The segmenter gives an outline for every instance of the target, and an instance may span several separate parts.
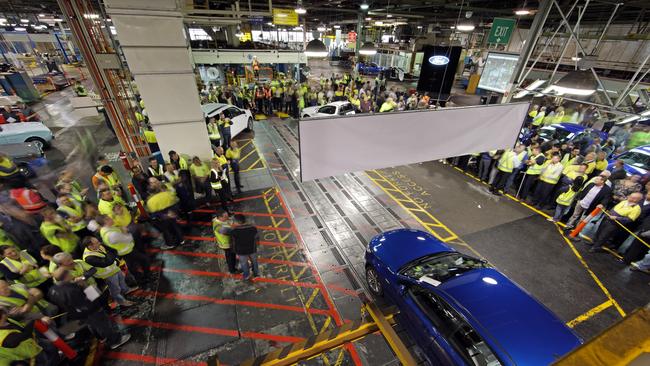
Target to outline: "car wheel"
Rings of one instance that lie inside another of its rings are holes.
[[[33,143],[41,149],[39,150],[44,150],[47,145],[45,141],[45,140],[42,139],[38,137],[31,137],[24,141],[32,144]]]
[[[311,116],[306,114],[301,117],[303,118],[311,118],[309,117]]]
[[[247,131],[253,131],[253,119],[249,117],[248,119],[247,126]]]
[[[383,296],[383,287],[378,274],[375,269],[371,266],[366,266],[366,280],[369,288],[372,294],[378,297]]]

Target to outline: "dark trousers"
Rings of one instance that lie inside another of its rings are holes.
[[[231,198],[225,186],[225,181],[222,181],[222,188],[217,190],[216,188],[214,191],[216,195],[219,199],[224,210],[229,211],[228,206],[228,202]]]
[[[170,246],[178,246],[183,240],[183,234],[182,230],[180,226],[175,219],[169,218],[162,219],[158,219],[153,221],[154,226],[162,233],[166,244]]]
[[[122,257],[125,261],[129,270],[129,274],[133,276],[138,284],[142,284],[146,279],[149,275],[150,271],[149,269],[150,265],[150,261],[147,255],[135,249],[131,253]]]
[[[272,100],[273,105],[273,109],[277,111],[280,111],[281,107],[281,97],[273,97]]]
[[[235,253],[233,249],[229,248],[230,249],[223,249],[224,251],[225,258],[227,265],[229,273],[234,274],[236,271],[237,258]]]
[[[483,181],[488,181],[490,169],[492,161],[492,159],[483,159],[481,158],[479,162],[479,166],[478,177]]]
[[[89,328],[94,335],[99,339],[106,339],[106,344],[111,345],[118,343],[121,337],[121,335],[116,326],[110,319],[107,313],[102,310],[89,315],[86,320]]]
[[[548,203],[552,199],[552,194],[555,184],[551,184],[543,181],[539,181],[536,186],[533,198],[534,203],[539,206],[542,207]]]
[[[622,230],[619,225],[609,218],[604,218],[599,227],[593,242],[593,248],[601,248],[605,244],[614,242],[616,237]]]
[[[262,98],[254,100],[256,101],[256,113],[264,113],[264,99]]]
[[[225,150],[229,148],[230,147],[231,135],[230,129],[229,127],[226,131],[225,128],[222,137],[222,148]]]
[[[236,189],[239,193],[242,186],[240,182],[240,173],[239,175],[240,169],[238,161],[239,160],[231,160],[230,165],[231,168],[233,173],[235,186]]]
[[[632,244],[624,254],[623,258],[623,262],[627,264],[638,261],[644,258],[644,257],[648,252],[648,247],[646,246],[638,240],[634,240]]]
[[[496,176],[492,186],[492,190],[494,191],[503,190],[505,186],[508,179],[512,173],[506,172],[499,170]]]
[[[519,196],[519,198],[524,199],[526,199],[529,194],[531,190],[534,186],[536,182],[539,175],[530,175],[526,174],[524,178],[524,180]]]

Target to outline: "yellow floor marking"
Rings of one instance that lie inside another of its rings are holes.
[[[577,250],[571,241],[567,238],[559,227],[556,228],[564,240],[571,249],[580,262],[582,264],[601,290],[607,297],[612,303],[622,317],[626,315],[625,311],[621,308],[617,301],[613,298],[609,291],[591,269],[581,255]]]
[[[308,309],[312,306],[311,305],[320,291],[320,289],[318,288],[314,288],[312,294],[304,305],[306,309]]]
[[[256,149],[252,149],[252,150],[239,160],[240,163],[250,156],[255,152],[256,152]]]
[[[614,305],[611,300],[607,300],[607,301],[595,307],[580,315],[571,321],[567,322],[567,326],[572,328],[581,323],[589,319],[599,313]]]

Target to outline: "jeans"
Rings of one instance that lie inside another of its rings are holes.
[[[150,261],[148,256],[134,248],[132,252],[128,254],[123,257],[126,263],[130,273],[135,279],[138,284],[143,284],[149,275],[150,271]]]
[[[600,214],[587,223],[587,224],[580,233],[580,237],[584,239],[593,241],[600,226],[603,219],[603,215],[601,212]]]
[[[178,246],[184,240],[183,237],[184,236],[182,230],[180,226],[175,219],[169,218],[160,218],[153,221],[154,226],[162,233],[166,244],[169,246]]]
[[[129,287],[127,285],[125,281],[125,277],[122,272],[119,272],[105,279],[104,280],[108,286],[111,297],[119,304],[123,304],[126,300],[122,294],[124,292],[128,291]]]
[[[230,147],[231,135],[230,127],[224,128],[224,129],[222,137],[222,146],[221,146],[224,150],[224,151],[228,149]]]
[[[516,178],[519,175],[520,169],[514,169],[512,173],[508,178],[503,189],[504,192],[507,192],[511,187],[513,185]]]
[[[492,190],[495,191],[503,190],[504,193],[507,193],[505,189],[505,186],[509,178],[512,174],[511,172],[504,172],[500,170],[499,169],[492,185]]]
[[[116,325],[110,318],[106,312],[102,310],[91,314],[87,317],[86,322],[92,333],[99,339],[106,339],[106,342],[109,346],[118,343],[121,337],[121,335]]]
[[[492,161],[491,159],[485,159],[481,158],[479,162],[479,168],[478,177],[483,181],[487,181]]]
[[[244,279],[248,279],[250,275],[249,268],[249,259],[253,266],[253,276],[259,276],[259,268],[257,258],[257,252],[249,255],[238,255],[241,269],[242,270]]]
[[[584,208],[580,205],[580,201],[578,201],[575,206],[572,216],[570,218],[567,223],[567,226],[571,227],[575,226],[575,225],[578,220],[583,218],[584,214],[589,214],[587,213],[586,213]]]
[[[531,190],[537,181],[539,175],[534,175],[526,174],[523,179],[524,181],[521,190],[519,194],[519,198],[523,200],[527,198]]]
[[[235,187],[237,191],[240,191],[240,188],[242,188],[240,181],[240,175],[239,173],[240,169],[238,160],[237,160],[232,159],[230,163],[230,167],[231,167],[234,178]]]
[[[553,218],[556,221],[560,221],[561,218],[567,213],[570,208],[570,206],[566,206],[558,204],[557,204]]]

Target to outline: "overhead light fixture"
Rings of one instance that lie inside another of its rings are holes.
[[[527,95],[542,85],[546,82],[545,80],[537,79],[520,91],[513,96],[514,99],[518,99],[523,97]]]
[[[473,31],[475,28],[476,27],[472,24],[459,24],[455,27],[460,31]]]
[[[337,29],[340,29],[342,27],[339,25],[334,25],[333,27]]]
[[[597,88],[597,82],[591,71],[583,70],[575,70],[568,73],[558,80],[552,87],[557,93],[561,95],[565,94],[583,96],[589,96],[596,92]]]
[[[55,19],[51,19],[55,22],[61,22],[64,20],[60,18],[53,18]]]
[[[15,26],[14,31],[26,31],[26,28],[22,27],[16,27]]]
[[[23,23],[29,23],[29,19],[20,19],[20,22]]]
[[[369,4],[368,4],[365,2],[360,5],[360,9],[365,11],[369,9]]]
[[[307,44],[304,52],[307,57],[325,57],[329,54],[327,48],[323,42],[318,39],[314,39]]]
[[[391,18],[394,16],[391,14],[387,14],[387,18]]]
[[[360,55],[370,56],[374,55],[377,53],[377,49],[374,43],[370,42],[365,42],[359,50]]]
[[[305,14],[306,14],[307,10],[303,7],[302,0],[298,0],[297,5],[294,11],[298,14],[302,15]]]
[[[571,57],[571,60],[576,62],[581,60],[583,58],[579,57]]]
[[[378,26],[382,26],[384,23],[381,21],[376,21],[374,24]]]
[[[296,26],[298,27],[294,27],[293,30],[296,31],[301,31],[304,29],[300,26]]]
[[[420,25],[416,27],[418,28],[416,29],[421,29],[424,27]]]
[[[321,25],[317,27],[317,31],[322,32],[324,32],[328,29],[325,26]]]
[[[515,14],[521,16],[526,15],[530,15],[531,13],[531,11],[527,9],[519,9],[514,11]]]
[[[452,25],[450,28],[451,29],[455,29],[456,27]]]
[[[41,13],[41,14],[38,15],[38,17],[45,17],[46,15]]]

